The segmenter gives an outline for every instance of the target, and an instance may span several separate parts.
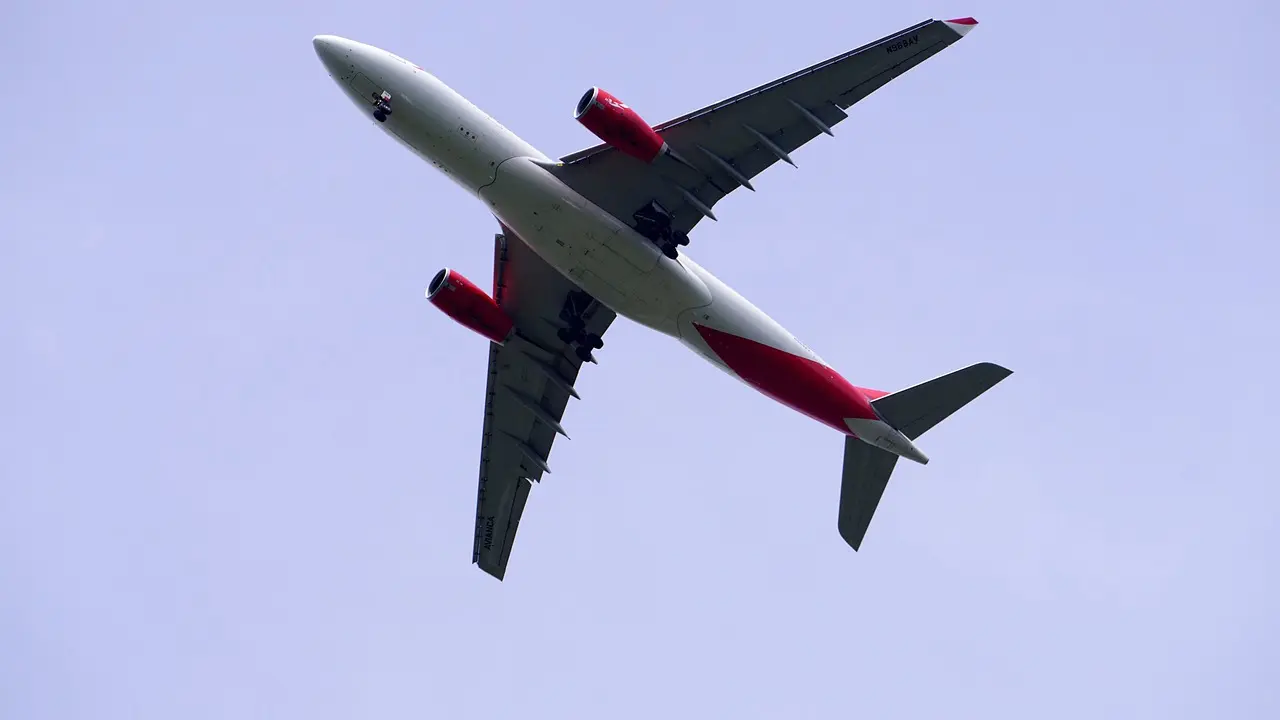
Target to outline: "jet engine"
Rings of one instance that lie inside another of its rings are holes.
[[[634,110],[603,89],[594,86],[584,94],[576,106],[574,118],[599,138],[618,150],[647,163],[652,162],[667,150],[666,143]]]
[[[428,285],[426,297],[432,304],[459,323],[498,344],[503,344],[514,332],[514,323],[490,296],[462,275],[445,267],[435,275]]]

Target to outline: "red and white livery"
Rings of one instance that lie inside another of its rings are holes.
[[[628,104],[598,87],[581,96],[573,117],[604,142],[556,160],[540,152],[422,68],[382,49],[334,36],[316,36],[313,46],[333,79],[381,128],[488,206],[498,221],[491,293],[448,267],[434,276],[425,293],[433,306],[490,341],[473,560],[499,580],[504,576],[516,531],[532,484],[549,472],[548,458],[555,435],[565,433],[561,421],[582,363],[594,361],[606,330],[618,314],[671,337],[746,384],[838,431],[845,437],[845,459],[838,522],[839,533],[857,550],[897,458],[929,462],[913,442],[926,430],[1007,376],[1010,371],[989,363],[977,364],[893,394],[854,386],[785,329],[686,255],[690,232],[724,196],[779,161],[794,165],[790,153],[842,121],[851,105],[964,36],[977,22],[967,18],[921,23],[854,50],[665,123],[650,127]]]

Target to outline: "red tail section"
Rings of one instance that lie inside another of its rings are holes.
[[[704,326],[694,324],[696,329],[714,352],[741,378],[764,394],[847,435],[853,434],[845,420],[850,419],[874,420],[878,418],[865,391],[852,385],[834,370],[824,364],[745,338]]]
[[[888,394],[890,392],[860,387],[855,388],[871,401],[873,401]]]

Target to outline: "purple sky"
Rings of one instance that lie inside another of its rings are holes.
[[[49,3],[9,2],[0,12],[0,55],[10,75],[0,145],[0,715],[4,720],[230,718],[571,717],[1280,718],[1279,474],[1272,456],[1280,347],[1278,191],[1277,3],[932,2],[400,3]],[[599,83],[657,123],[923,20],[973,14],[983,23],[964,40],[856,106],[845,122],[754,182],[758,192],[732,194],[696,232],[688,253],[775,317],[857,384],[893,390],[979,360],[1001,362],[1017,374],[920,440],[931,465],[900,464],[860,553],[850,551],[835,530],[842,438],[724,376],[670,339],[619,320],[569,410],[548,479],[533,491],[504,584],[470,565],[486,345],[422,299],[429,277],[444,264],[487,279],[495,223],[482,206],[378,131],[335,87],[312,52],[312,35],[331,32],[378,45],[421,64],[547,153],[558,156],[595,143],[570,115],[583,89]]]

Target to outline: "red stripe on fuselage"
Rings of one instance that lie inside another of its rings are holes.
[[[854,386],[859,391],[869,400],[873,401],[889,394],[887,391],[878,390]]]
[[[845,434],[853,434],[844,422],[845,418],[878,419],[866,396],[834,370],[824,364],[742,337],[701,325],[693,325],[713,351],[742,379],[766,395]]]

